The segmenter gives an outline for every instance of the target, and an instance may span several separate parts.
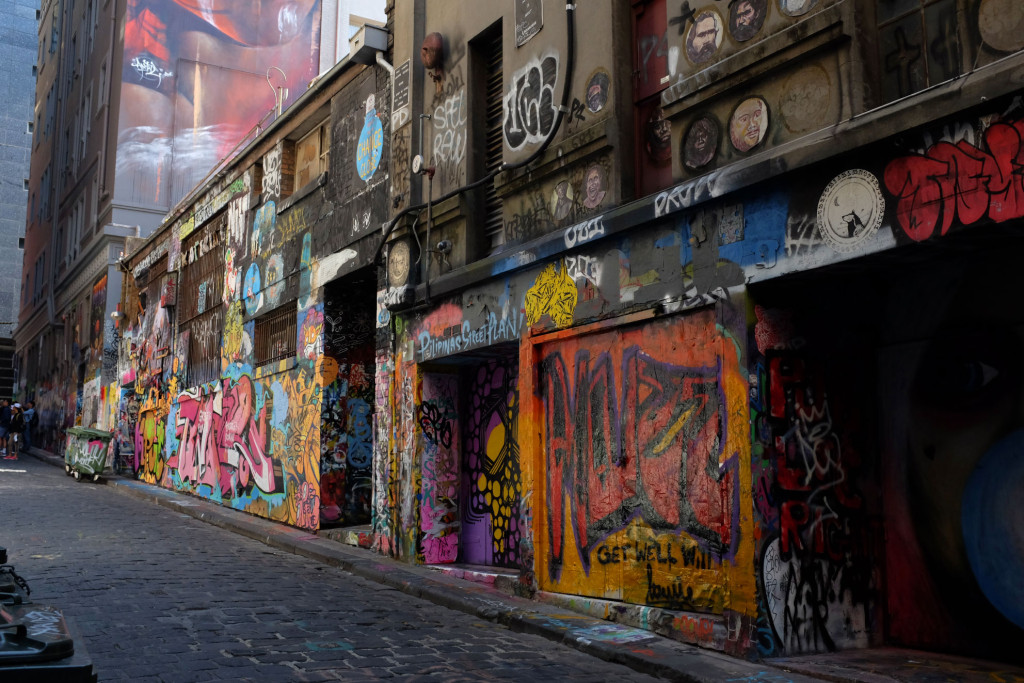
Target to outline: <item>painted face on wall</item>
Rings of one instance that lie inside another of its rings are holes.
[[[744,152],[748,151],[760,143],[763,139],[768,127],[767,105],[760,97],[752,97],[741,102],[734,112],[730,122],[730,137],[733,145],[737,151]]]
[[[734,39],[738,41],[746,41],[753,37],[760,29],[764,22],[766,14],[766,0],[739,0],[730,4],[730,31]]]
[[[914,374],[910,397],[907,486],[915,534],[945,602],[947,598],[957,611],[978,609],[977,587],[991,605],[1019,628],[1024,629],[1024,588],[1020,580],[1024,567],[1024,516],[1018,503],[1024,488],[1024,363],[1020,360],[1024,341],[1024,324],[998,321],[1005,315],[978,316],[980,306],[968,296],[960,309],[959,302],[949,308],[954,320],[947,320],[928,344]]]
[[[1005,257],[991,251],[968,258],[974,264],[966,268],[950,261],[936,260],[926,272],[901,279],[890,298],[888,327],[898,330],[896,339],[909,339],[881,350],[879,392],[886,441],[883,456],[886,487],[886,584],[891,613],[886,627],[894,639],[909,645],[941,648],[978,656],[1006,657],[1024,642],[1024,507],[1019,506],[1024,479],[1024,315],[999,297],[978,296],[981,291],[1009,291],[1018,286],[1013,251],[1004,249]]]
[[[646,150],[650,159],[657,163],[663,163],[671,160],[671,122],[665,118],[664,111],[659,107],[655,107],[650,114],[646,126]]]
[[[708,117],[702,117],[693,123],[686,135],[683,152],[683,162],[686,167],[693,169],[701,168],[711,161],[716,153],[719,137],[719,129],[714,120]]]
[[[591,113],[596,113],[603,109],[607,102],[609,85],[610,81],[608,75],[603,72],[597,72],[590,80],[588,84],[586,97],[587,101],[587,107]]]
[[[696,17],[687,37],[687,55],[692,62],[699,64],[710,60],[717,50],[721,42],[721,24],[717,14],[712,11],[705,11]]]
[[[585,193],[584,206],[590,209],[597,208],[604,200],[606,193],[604,185],[603,175],[601,169],[596,165],[590,167],[587,171],[584,182],[585,188]]]

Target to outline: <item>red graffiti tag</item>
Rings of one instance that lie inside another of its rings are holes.
[[[907,236],[918,242],[931,238],[937,229],[944,236],[957,219],[961,225],[972,225],[986,216],[993,221],[1000,222],[1024,216],[1024,144],[1024,120],[1009,123],[997,123],[989,127],[983,135],[984,149],[980,149],[963,140],[957,143],[940,142],[932,146],[925,154],[902,157],[890,161],[884,172],[885,187],[897,198],[896,220]]]

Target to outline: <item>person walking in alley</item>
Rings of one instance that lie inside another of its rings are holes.
[[[9,438],[8,452],[4,455],[5,459],[16,460],[18,455],[22,439],[22,434],[25,429],[25,421],[23,412],[20,403],[15,403],[10,409]]]
[[[10,429],[11,419],[12,414],[10,404],[6,398],[0,401],[0,455],[7,456],[8,452],[8,437]]]
[[[34,401],[28,401],[24,413],[25,426],[24,433],[24,441],[21,451],[27,454],[32,446],[32,431],[34,427],[36,412],[34,406]]]

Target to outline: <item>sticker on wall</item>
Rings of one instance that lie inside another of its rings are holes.
[[[254,263],[249,267],[244,280],[244,298],[247,314],[254,315],[262,305],[261,277],[258,265]]]
[[[840,174],[829,183],[819,200],[817,212],[817,227],[824,240],[837,252],[846,253],[853,251],[862,243],[876,233],[882,223],[885,206],[878,179],[868,171],[860,169],[851,169]]]
[[[769,114],[767,105],[761,97],[752,97],[744,100],[736,107],[730,119],[730,137],[733,147],[740,152],[747,152],[757,146],[764,138],[769,125]]]
[[[729,5],[729,29],[732,36],[736,41],[743,42],[755,36],[761,28],[767,14],[767,0],[733,0]]]
[[[569,181],[563,180],[556,185],[552,195],[551,208],[551,213],[555,220],[561,220],[568,216],[572,208],[574,196],[574,191]]]
[[[591,77],[588,82],[586,94],[586,105],[588,110],[592,113],[598,113],[604,108],[608,100],[610,84],[610,78],[608,74],[602,70],[598,70]]]
[[[718,123],[711,116],[704,116],[693,122],[684,137],[681,157],[685,167],[692,170],[697,170],[707,165],[714,157],[717,151],[720,135]]]
[[[701,64],[712,59],[721,44],[723,35],[723,23],[721,18],[715,10],[709,8],[698,13],[694,18],[686,39],[686,55],[693,64]]]
[[[782,13],[788,16],[799,16],[807,13],[816,5],[818,0],[779,0],[779,6]]]
[[[368,182],[377,169],[382,156],[383,134],[383,128],[375,108],[375,96],[371,93],[367,98],[365,104],[366,114],[364,124],[359,137],[357,149],[357,171],[361,179]]]
[[[516,47],[522,46],[540,31],[543,25],[543,3],[539,0],[515,0],[515,25]]]
[[[978,10],[978,28],[984,42],[993,49],[1003,52],[1015,52],[1024,46],[1024,8],[1018,0],[982,0]]]

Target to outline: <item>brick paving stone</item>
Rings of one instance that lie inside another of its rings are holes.
[[[61,470],[28,457],[22,474],[0,473],[0,507],[20,512],[4,518],[3,541],[18,572],[30,582],[35,600],[57,606],[76,622],[101,681],[117,680],[177,682],[245,679],[283,681],[420,679],[434,681],[519,680],[655,681],[621,665],[607,663],[540,637],[510,631],[472,615],[457,612],[302,557],[270,549],[263,544],[102,485],[75,482]],[[423,671],[436,666],[435,676],[423,677]]]

